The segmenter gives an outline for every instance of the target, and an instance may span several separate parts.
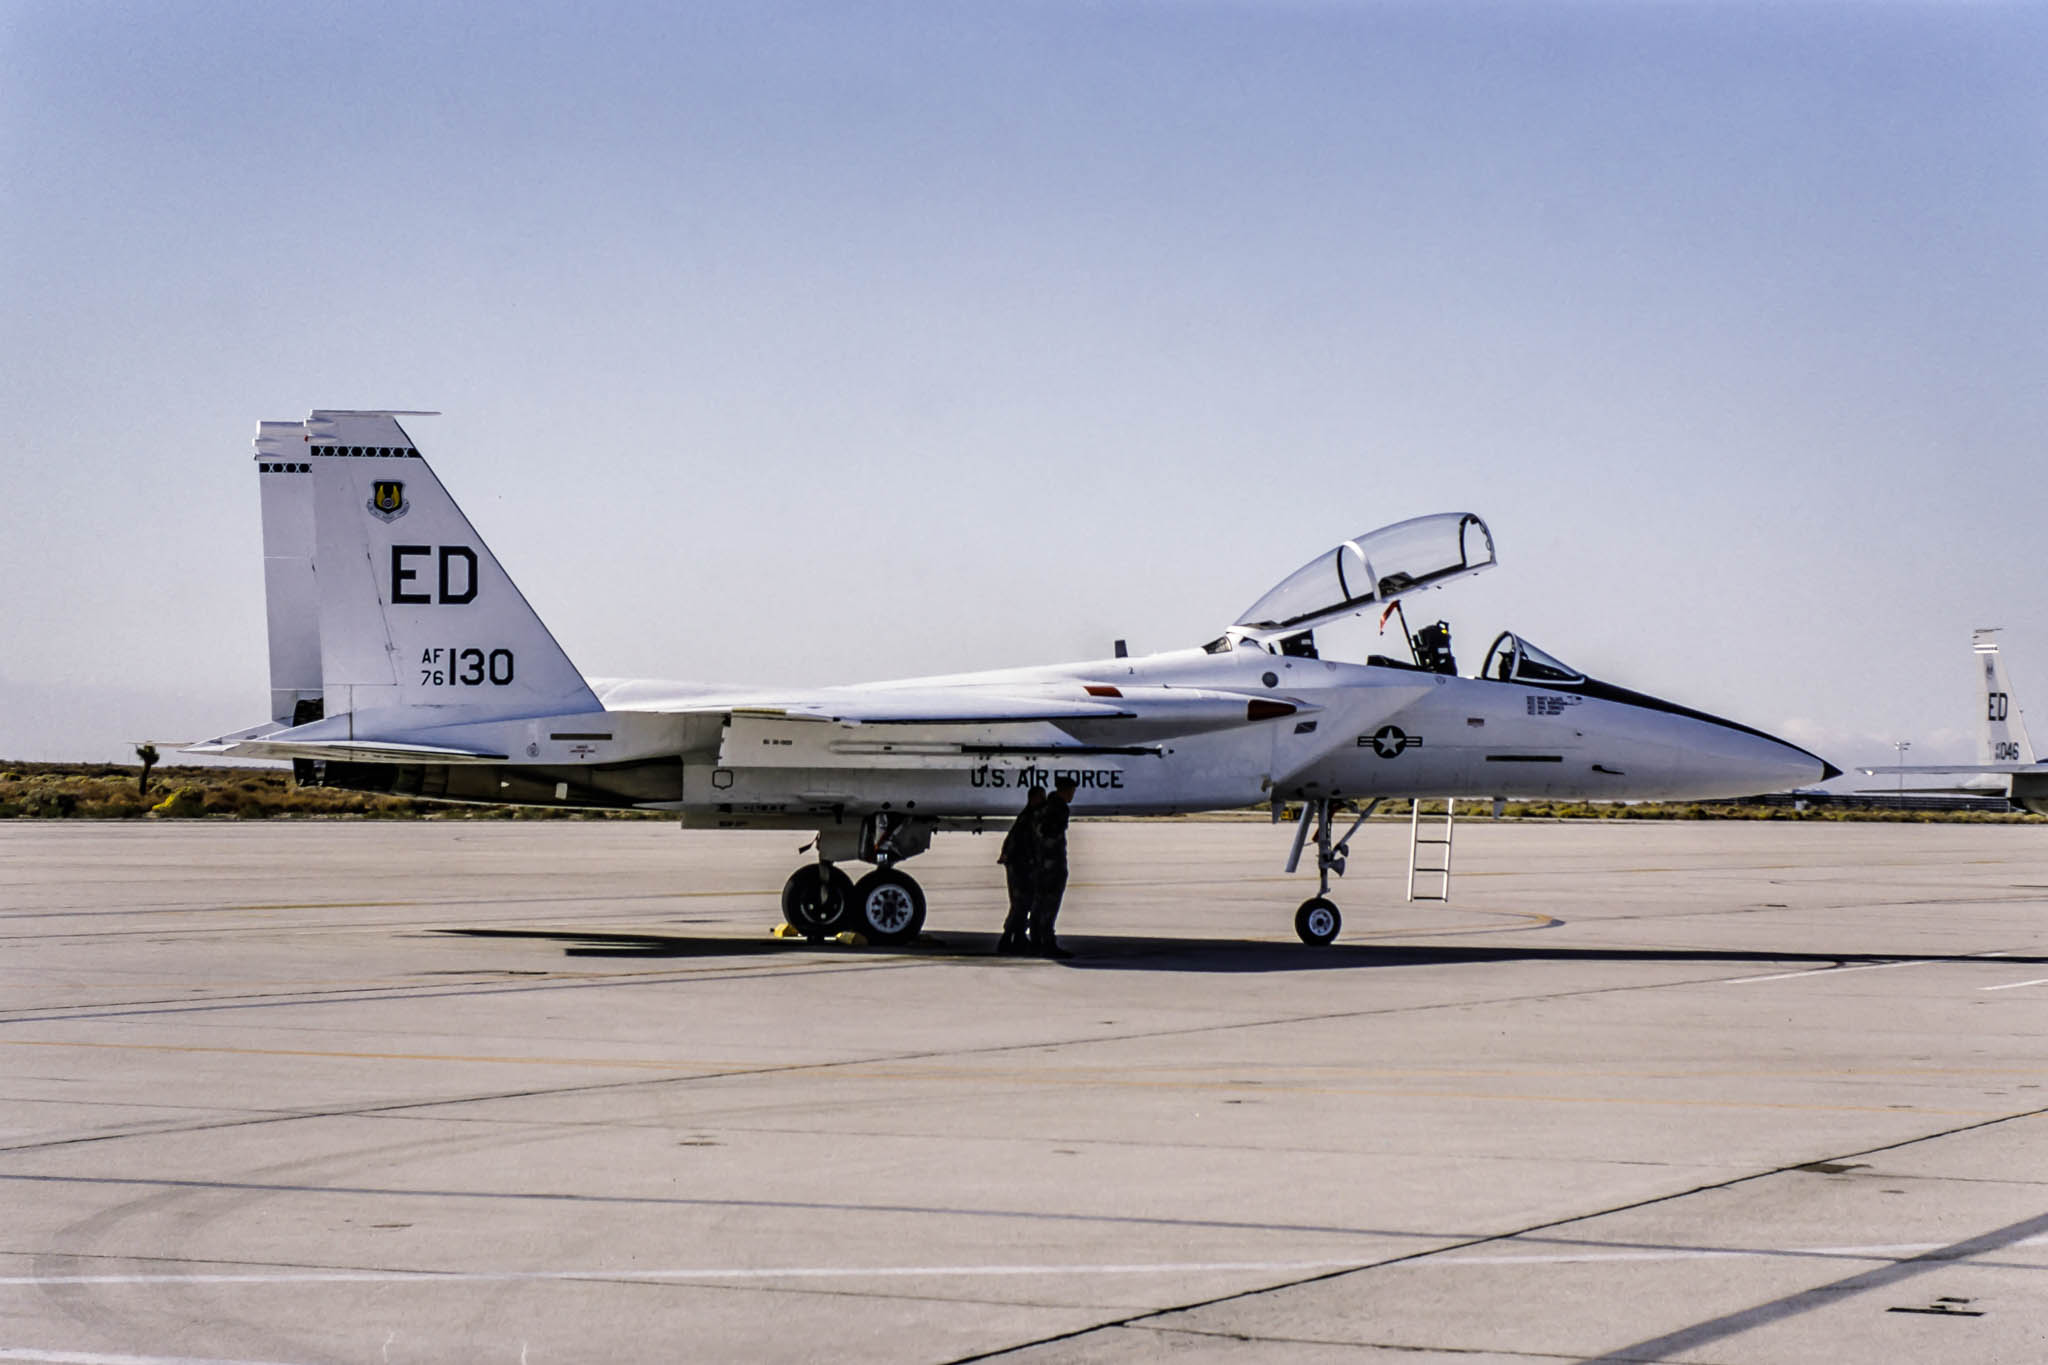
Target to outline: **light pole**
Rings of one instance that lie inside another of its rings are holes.
[[[1898,741],[1893,744],[1898,755],[1899,765],[1903,767],[1904,756],[1911,746],[1911,741]],[[1904,774],[1902,770],[1898,775],[1898,790],[1902,799]]]

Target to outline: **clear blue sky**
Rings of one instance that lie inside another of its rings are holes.
[[[2002,624],[2019,694],[2048,742],[2048,593],[2042,586],[2042,451],[2048,416],[2048,6],[1984,4],[1079,4],[350,5],[10,3],[0,6],[0,429],[8,502],[0,564],[0,756],[108,757],[134,736],[201,737],[262,719],[265,683],[259,529],[248,445],[257,421],[333,406],[442,408],[412,434],[586,673],[820,683],[1035,662],[1200,643],[1309,554],[1356,530],[1432,510],[1476,509],[1494,525],[1504,567],[1428,602],[1457,626],[1468,666],[1504,625],[1587,670],[1788,735],[1848,766],[1912,738],[1917,759],[1969,755],[1972,626]]]

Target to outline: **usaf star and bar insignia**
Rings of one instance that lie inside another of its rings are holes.
[[[1385,725],[1371,735],[1360,735],[1357,741],[1359,747],[1371,747],[1380,758],[1387,759],[1395,758],[1407,749],[1422,745],[1423,737],[1408,734],[1396,725]]]

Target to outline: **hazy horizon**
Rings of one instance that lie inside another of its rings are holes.
[[[1475,510],[1493,526],[1503,567],[1410,606],[1452,620],[1466,672],[1503,627],[1593,674],[1773,731],[1840,764],[1970,759],[1975,742],[1970,630],[1999,625],[2018,704],[2048,708],[2048,614],[2029,542],[2047,414],[2048,10],[2020,4],[935,4],[462,8],[15,3],[0,18],[1,287],[0,416],[14,507],[1,549],[0,758],[121,759],[135,738],[198,739],[261,721],[267,687],[253,432],[317,408],[435,408],[407,429],[576,663],[588,674],[818,685],[1196,645],[1309,555],[1359,530],[1430,511]]]

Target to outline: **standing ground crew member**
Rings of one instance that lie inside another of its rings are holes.
[[[998,862],[1005,867],[1009,899],[1009,910],[996,951],[1000,954],[1021,954],[1029,949],[1039,860],[1037,826],[1046,797],[1045,787],[1034,785],[1029,790],[1026,804],[1015,819],[1004,839]]]
[[[1053,793],[1040,809],[1037,822],[1038,848],[1038,874],[1030,929],[1033,949],[1041,956],[1058,959],[1070,958],[1073,954],[1057,945],[1055,925],[1068,878],[1067,833],[1070,816],[1069,804],[1078,784],[1071,775],[1061,775],[1055,781]]]

